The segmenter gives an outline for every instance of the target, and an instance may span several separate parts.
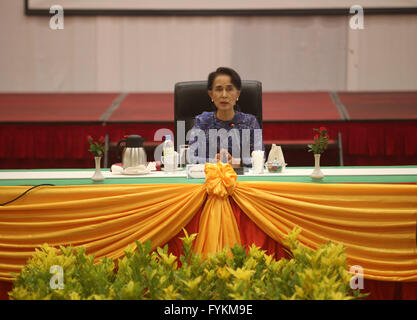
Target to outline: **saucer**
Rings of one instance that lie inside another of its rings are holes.
[[[126,175],[145,175],[150,173],[151,172],[150,170],[140,171],[139,170],[135,171],[131,170],[133,171],[124,172],[121,174]]]

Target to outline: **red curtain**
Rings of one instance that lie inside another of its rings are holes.
[[[349,122],[335,121],[333,122],[324,122],[319,124],[316,122],[284,123],[264,123],[263,130],[264,139],[280,139],[284,140],[299,139],[310,139],[313,134],[312,128],[318,128],[318,125],[327,127],[331,139],[337,139],[339,131],[342,135],[344,154],[347,155],[386,156],[412,156],[417,154],[417,121],[361,121]]]
[[[102,125],[103,124],[0,124],[0,167],[4,169],[33,168],[91,168],[91,156],[88,152],[87,136],[99,137],[108,134],[111,142],[116,143],[126,135],[133,134],[138,134],[142,136],[148,141],[153,141],[155,132],[159,129],[166,128],[174,132],[174,125],[161,123],[157,124],[128,124],[118,123]],[[319,123],[313,122],[287,122],[277,123],[265,122],[263,128],[265,140],[279,139],[284,140],[310,139],[313,135],[312,129],[322,125],[327,126],[331,139],[336,139],[339,131],[342,135],[345,165],[374,165],[417,164],[417,121],[359,121],[353,122],[331,121]]]
[[[135,134],[139,134],[148,141],[153,141],[155,131],[161,128],[167,127],[173,131],[173,125],[149,124],[116,124],[104,126],[101,124],[0,124],[0,168],[4,169],[59,168],[92,168],[92,157],[88,150],[88,143],[86,137],[89,135],[97,139],[101,136],[109,135],[109,140],[112,144],[116,143],[126,135]]]

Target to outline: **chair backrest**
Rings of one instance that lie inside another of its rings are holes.
[[[185,121],[185,134],[193,127],[195,116],[205,111],[214,111],[216,110],[208,95],[207,88],[207,81],[189,81],[185,82],[180,82],[175,84],[174,95],[174,108],[175,130],[175,143],[178,147],[177,138],[177,121]],[[262,83],[255,80],[242,80],[242,85],[241,92],[238,103],[238,111],[255,115],[261,128],[262,128]]]

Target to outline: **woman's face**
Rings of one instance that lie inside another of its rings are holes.
[[[234,85],[231,82],[231,77],[228,75],[219,74],[214,80],[212,90],[207,92],[209,95],[213,101],[213,102],[219,111],[227,111],[232,110],[240,94],[240,91],[236,89]]]

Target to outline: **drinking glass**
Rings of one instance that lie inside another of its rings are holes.
[[[181,168],[185,168],[186,166],[189,162],[189,152],[190,148],[189,145],[180,145],[179,154],[179,163]]]

